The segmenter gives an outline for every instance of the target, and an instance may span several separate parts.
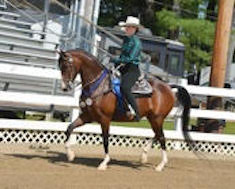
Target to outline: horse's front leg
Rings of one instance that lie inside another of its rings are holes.
[[[105,154],[104,160],[102,161],[98,167],[98,170],[106,170],[107,168],[107,166],[110,161],[109,150],[108,145],[109,147],[109,133],[110,121],[106,121],[106,122],[101,124],[102,129],[103,143]]]
[[[156,139],[154,138],[149,141],[148,142],[146,146],[144,148],[141,155],[141,159],[140,160],[142,164],[147,163],[148,159],[147,154],[148,156],[148,152],[156,141]]]
[[[71,144],[69,139],[74,129],[80,126],[84,125],[85,122],[84,121],[81,117],[78,117],[76,120],[69,125],[65,133],[66,136],[65,145],[68,161],[73,161],[75,157],[75,153],[74,152],[71,148]]]

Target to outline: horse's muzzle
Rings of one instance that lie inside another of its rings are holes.
[[[63,93],[64,92],[67,92],[68,90],[68,88],[62,88]]]
[[[66,92],[72,89],[72,82],[66,82],[62,81],[61,83],[61,87],[62,91]]]

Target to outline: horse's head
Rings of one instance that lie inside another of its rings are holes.
[[[67,52],[60,50],[62,51],[57,51],[59,54],[60,55],[59,60],[59,67],[61,72],[62,78],[61,87],[63,91],[67,91],[72,89],[73,82],[78,72],[77,70],[77,66],[75,66],[75,58],[72,53],[65,51]]]
[[[103,67],[97,60],[94,56],[80,49],[75,49],[77,50],[60,51],[56,51],[60,54],[59,61],[59,67],[61,71],[62,79],[62,84],[61,86],[63,91],[67,91],[72,88],[74,80],[79,72],[81,75],[81,84],[84,86],[82,87],[87,86],[91,83],[95,81],[101,73],[103,69]]]

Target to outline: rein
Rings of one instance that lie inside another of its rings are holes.
[[[99,85],[106,75],[106,74],[108,74],[108,69],[106,68],[100,74],[92,80],[87,83],[81,87],[83,90],[82,91],[85,91],[85,93],[87,93],[86,90],[84,90],[87,87],[93,83],[95,84],[92,85],[92,88],[95,88],[95,89],[92,89],[94,91]],[[73,88],[74,89],[76,87],[80,85],[82,85],[82,81],[80,81],[76,83],[71,82],[72,87],[71,88]],[[95,88],[93,85],[97,85],[97,87]],[[98,80],[100,80],[101,79],[101,81],[98,83]],[[86,95],[86,96],[89,96],[89,95]],[[91,90],[90,88],[89,90]],[[94,82],[95,82],[95,83]],[[98,84],[97,83],[98,83]]]
[[[83,89],[85,88],[94,82],[101,76],[102,72],[97,76],[97,77],[87,83],[80,88],[84,88]],[[76,86],[82,85],[82,81],[80,81],[78,82],[74,84],[73,83],[73,88],[78,87]]]
[[[64,56],[62,56],[63,63],[66,64],[69,71],[67,84],[69,85],[70,89],[71,89],[81,85],[82,92],[82,96],[89,100],[92,98],[93,99],[102,94],[100,94],[96,95],[92,97],[91,97],[92,95],[98,88],[102,82],[106,77],[109,73],[109,70],[104,66],[99,63],[98,65],[102,67],[102,69],[99,74],[96,75],[91,81],[87,80],[85,81],[73,82],[73,76],[75,72],[75,69],[73,65],[73,58],[71,54],[69,53],[68,53]],[[104,90],[102,93],[103,94]]]
[[[93,92],[97,89],[100,84],[106,76],[108,74],[108,70],[106,69],[105,69],[101,72],[103,73],[99,75],[98,79],[96,78],[95,77],[95,81],[87,83],[86,86],[83,86],[82,95],[86,96],[87,97],[91,96]],[[85,89],[85,87],[86,87],[90,84],[91,84],[92,82],[92,84],[89,89]]]
[[[104,69],[96,78],[95,78],[91,81],[87,83],[83,86],[82,87],[83,91],[82,89],[82,95],[85,95],[83,96],[88,97],[92,95],[92,94],[98,87],[105,77],[109,72],[109,69],[105,68]],[[119,69],[124,65],[122,64],[121,64],[115,68],[114,67],[112,68],[111,69],[112,74],[116,77],[120,77],[120,74]],[[75,87],[82,84],[82,81],[79,82],[75,85],[73,86]],[[84,89],[90,85],[91,84],[92,84],[90,88],[88,89]],[[97,96],[93,97],[93,98],[97,98],[95,97]]]

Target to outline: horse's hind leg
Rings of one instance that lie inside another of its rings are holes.
[[[106,170],[107,168],[107,166],[110,161],[109,150],[108,145],[109,147],[109,133],[110,121],[106,121],[103,123],[101,123],[102,130],[103,142],[103,143],[105,154],[104,160],[102,161],[98,167],[98,170]]]
[[[164,134],[162,128],[157,135],[156,133],[156,137],[159,141],[161,146],[162,152],[161,150],[162,156],[162,160],[159,165],[154,169],[157,171],[162,171],[166,164],[167,164],[168,160],[166,151],[165,140]]]
[[[151,124],[152,128],[155,133],[155,141],[153,138],[152,142],[153,142],[158,140],[160,142],[162,153],[162,161],[156,166],[155,170],[158,171],[162,171],[164,167],[168,161],[167,155],[166,153],[165,136],[164,138],[163,127],[162,129],[164,119],[160,116],[156,116],[152,117],[153,116],[149,117],[148,118]],[[144,151],[143,153],[145,153]],[[146,153],[147,155],[147,152]]]

